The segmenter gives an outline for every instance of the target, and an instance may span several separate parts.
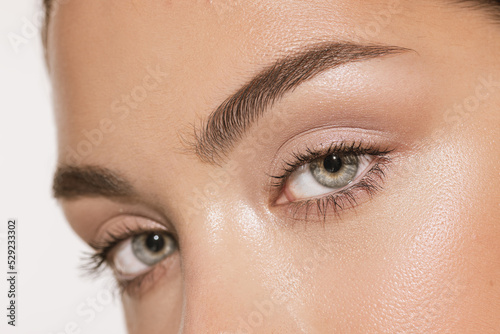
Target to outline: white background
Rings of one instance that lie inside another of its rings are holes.
[[[83,277],[79,267],[82,252],[90,250],[77,237],[69,227],[56,202],[51,196],[51,179],[55,168],[56,154],[55,126],[51,109],[50,84],[44,67],[42,49],[39,34],[41,10],[41,0],[0,0],[0,310],[0,333],[47,334],[77,333],[108,334],[126,333],[118,295],[112,286],[109,276],[98,281]],[[15,328],[7,325],[7,271],[6,238],[7,222],[8,218],[16,218],[18,222],[18,242],[17,267],[19,273],[17,291],[18,295],[17,324]],[[12,38],[19,38],[20,44],[12,44]],[[92,299],[96,299],[95,305],[91,307]],[[108,299],[113,292],[113,300]],[[73,331],[72,326],[79,326]]]

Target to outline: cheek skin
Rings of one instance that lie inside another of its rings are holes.
[[[495,164],[490,160],[498,151],[497,145],[490,145],[497,131],[478,133],[476,120],[468,125],[448,132],[426,148],[419,150],[417,157],[411,160],[412,166],[396,165],[392,170],[401,176],[396,183],[388,180],[386,196],[356,210],[357,216],[355,221],[332,222],[325,226],[296,227],[294,235],[281,230],[283,248],[290,251],[281,255],[288,265],[285,269],[277,266],[267,275],[278,279],[275,285],[268,285],[269,291],[278,291],[285,301],[274,305],[308,333],[332,328],[337,332],[431,332],[435,331],[466,332],[482,329],[487,333],[498,326],[498,307],[492,301],[491,296],[498,296],[499,269],[496,262],[500,254],[499,248],[500,228],[497,223],[499,190]],[[314,303],[303,304],[302,301],[313,299]]]
[[[498,153],[498,144],[492,144],[497,131],[478,132],[479,125],[484,122],[483,115],[478,115],[455,128],[449,127],[447,133],[437,138],[434,144],[419,152],[411,170],[400,180],[405,184],[387,185],[397,193],[407,192],[394,209],[391,221],[380,221],[381,226],[398,231],[395,240],[385,240],[391,247],[386,255],[389,260],[385,279],[379,286],[387,288],[379,302],[386,313],[381,313],[379,319],[384,319],[402,329],[410,324],[393,311],[403,310],[414,328],[425,332],[447,329],[453,332],[473,332],[478,331],[491,332],[491,328],[499,328],[498,304],[492,303],[491,296],[498,296],[498,286],[499,268],[496,263],[500,254],[498,243],[500,232],[498,221],[498,199],[500,195],[497,176],[491,160]]]
[[[180,323],[182,316],[182,298],[183,284],[181,276],[177,270],[169,274],[163,275],[155,284],[154,288],[147,293],[139,296],[131,296],[128,294],[122,294],[122,302],[126,318],[128,330],[130,334],[151,332],[158,333],[176,333],[176,329],[180,327]],[[175,269],[180,266],[179,262],[170,266]]]

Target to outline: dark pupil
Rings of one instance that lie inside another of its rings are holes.
[[[326,171],[330,173],[335,173],[339,171],[342,167],[342,162],[341,158],[336,155],[333,154],[325,158],[323,162],[323,165]]]
[[[159,251],[163,249],[165,242],[162,236],[158,234],[154,233],[150,233],[147,237],[145,241],[147,247],[149,251],[154,252],[154,253]]]

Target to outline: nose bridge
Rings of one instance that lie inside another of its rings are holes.
[[[204,241],[197,244],[195,249],[188,251],[183,256],[184,299],[182,317],[182,328],[180,333],[218,333],[222,332],[233,333],[237,332],[238,317],[245,313],[246,306],[256,294],[260,294],[261,288],[253,274],[243,248],[229,248],[223,239],[217,245]]]
[[[183,265],[184,297],[181,327],[179,334],[204,333],[234,333],[245,334],[256,333],[248,323],[248,318],[259,306],[262,310],[253,322],[261,327],[269,316],[274,306],[269,302],[264,302],[268,299],[263,276],[262,260],[255,258],[254,250],[261,241],[243,236],[245,233],[240,228],[238,223],[242,217],[232,214],[224,214],[218,213],[216,218],[209,214],[196,223],[192,220],[188,234],[184,239],[185,243],[181,253]],[[268,317],[264,319],[263,311]]]

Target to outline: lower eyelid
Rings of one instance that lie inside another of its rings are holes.
[[[130,295],[140,295],[146,293],[150,289],[154,287],[158,282],[160,280],[171,275],[176,275],[174,268],[180,267],[179,261],[179,257],[176,252],[171,256],[166,258],[161,261],[150,268],[150,270],[130,280],[118,280],[119,285],[122,292],[126,292]]]

